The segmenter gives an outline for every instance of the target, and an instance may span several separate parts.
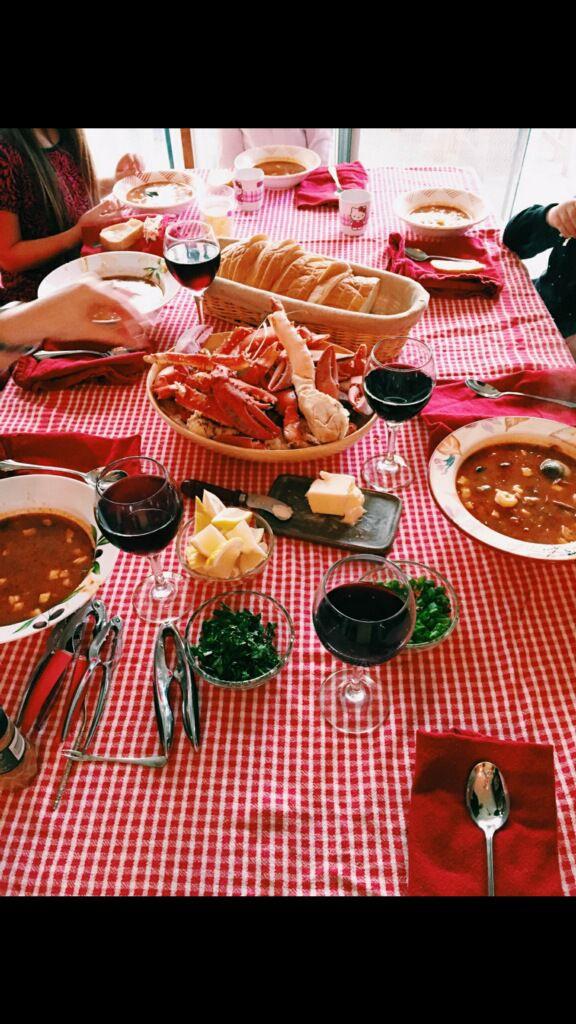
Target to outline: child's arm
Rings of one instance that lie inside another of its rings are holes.
[[[545,207],[536,205],[529,208],[516,215],[507,225],[503,235],[503,241],[505,245],[523,259],[530,258],[553,247],[559,242],[560,236],[558,230],[549,224],[547,218],[548,212],[557,204],[551,204]]]

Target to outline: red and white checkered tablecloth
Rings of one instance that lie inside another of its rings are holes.
[[[573,796],[573,769],[576,753],[576,578],[574,565],[530,563],[478,545],[451,525],[434,504],[426,483],[427,436],[419,420],[403,427],[400,444],[418,471],[415,485],[404,497],[404,511],[392,555],[433,564],[454,583],[462,601],[462,621],[449,641],[424,655],[403,654],[380,670],[393,707],[388,724],[373,735],[353,739],[334,732],[319,716],[319,682],[335,664],[313,635],[310,604],[322,572],[341,555],[338,550],[279,539],[274,559],[257,585],[285,603],[296,623],[297,641],[288,669],[262,689],[238,695],[201,684],[203,744],[195,755],[178,722],[171,760],[165,771],[94,765],[76,767],[57,813],[51,812],[55,789],[64,764],[58,745],[59,715],[43,735],[42,766],[36,784],[25,792],[0,797],[0,892],[12,895],[338,895],[398,895],[406,891],[407,823],[416,729],[439,730],[459,726],[497,737],[554,743],[561,874],[565,893],[576,896],[576,814]],[[143,381],[129,388],[93,385],[41,396],[25,394],[10,383],[0,400],[0,429],[86,431],[115,436],[140,430],[146,451],[164,463],[178,481],[191,475],[229,486],[264,491],[286,466],[266,467],[215,457],[177,435],[147,406]],[[566,347],[519,261],[504,251],[505,289],[499,299],[432,300],[418,331],[434,341],[440,376],[491,375],[522,367],[571,366]],[[402,228],[391,212],[394,195],[410,188],[444,182],[479,190],[475,175],[460,168],[380,168],[369,175],[375,201],[368,234],[356,241],[340,236],[336,210],[296,211],[292,192],[268,192],[262,212],[237,217],[237,234],[267,231],[271,237],[295,237],[328,254],[378,266],[388,231]],[[153,630],[136,621],[129,598],[145,567],[138,558],[121,553],[114,575],[100,592],[108,607],[126,618],[125,650],[93,752],[157,753],[151,682]],[[0,652],[2,706],[13,713],[24,682],[45,641],[37,637],[3,646]],[[161,347],[169,347],[194,320],[193,299],[184,290],[161,313],[157,326]],[[378,426],[367,438],[323,467],[359,474],[360,464],[382,444]],[[190,584],[190,608],[211,593],[208,587]],[[175,553],[169,548],[165,561],[175,563]]]

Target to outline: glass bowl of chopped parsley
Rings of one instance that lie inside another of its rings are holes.
[[[270,595],[248,590],[233,590],[211,598],[203,603],[189,619],[186,630],[187,649],[193,670],[206,681],[220,687],[236,690],[249,690],[261,686],[277,675],[287,664],[293,648],[295,636],[292,619],[284,607]]]
[[[421,563],[407,560],[394,560],[395,564],[408,578],[416,600],[416,622],[412,636],[405,650],[420,651],[429,650],[446,640],[458,624],[460,607],[457,595],[453,587],[447,579],[435,569]],[[386,585],[394,589],[402,589],[402,584],[398,581],[391,581]]]

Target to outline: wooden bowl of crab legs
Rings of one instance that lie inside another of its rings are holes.
[[[237,327],[231,332],[214,334],[197,353],[171,351],[145,356],[151,365],[147,380],[147,395],[155,411],[177,432],[206,449],[228,457],[265,463],[310,461],[334,456],[364,437],[376,419],[364,400],[362,378],[367,352],[365,345],[353,352],[331,342],[329,336],[314,334],[308,328],[291,324],[279,302],[264,327]]]

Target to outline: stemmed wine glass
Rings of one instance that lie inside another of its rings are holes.
[[[161,571],[157,555],[168,546],[176,534],[182,516],[183,506],[177,489],[160,463],[149,457],[128,457],[114,461],[104,468],[96,480],[95,518],[104,536],[115,546],[124,551],[147,556],[152,570],[152,575],[145,578],[133,594],[133,607],[141,620],[151,623],[176,622],[186,611],[184,604],[187,581],[179,574]]]
[[[184,219],[167,227],[164,239],[164,256],[168,269],[179,283],[193,292],[197,308],[200,323],[204,322],[203,298],[206,291],[214,279],[220,265],[220,246],[212,226],[205,220],[190,220]]]
[[[414,597],[407,578],[393,563],[379,556],[353,555],[339,560],[325,574],[316,593],[313,611],[314,628],[320,641],[327,650],[353,669],[337,670],[324,680],[321,691],[321,706],[324,717],[338,730],[345,733],[358,734],[372,732],[388,717],[389,710],[383,686],[365,671],[366,667],[379,665],[391,659],[407,644],[414,629],[416,611]]]
[[[408,486],[412,479],[412,471],[403,458],[396,454],[396,438],[399,425],[421,412],[430,399],[436,380],[436,373],[432,351],[426,343],[407,335],[402,340],[401,351],[393,358],[389,356],[391,345],[397,339],[387,338],[377,343],[372,350],[366,364],[363,384],[366,401],[375,413],[387,423],[387,453],[368,460],[362,467],[363,480],[369,487],[378,491],[395,492]]]

